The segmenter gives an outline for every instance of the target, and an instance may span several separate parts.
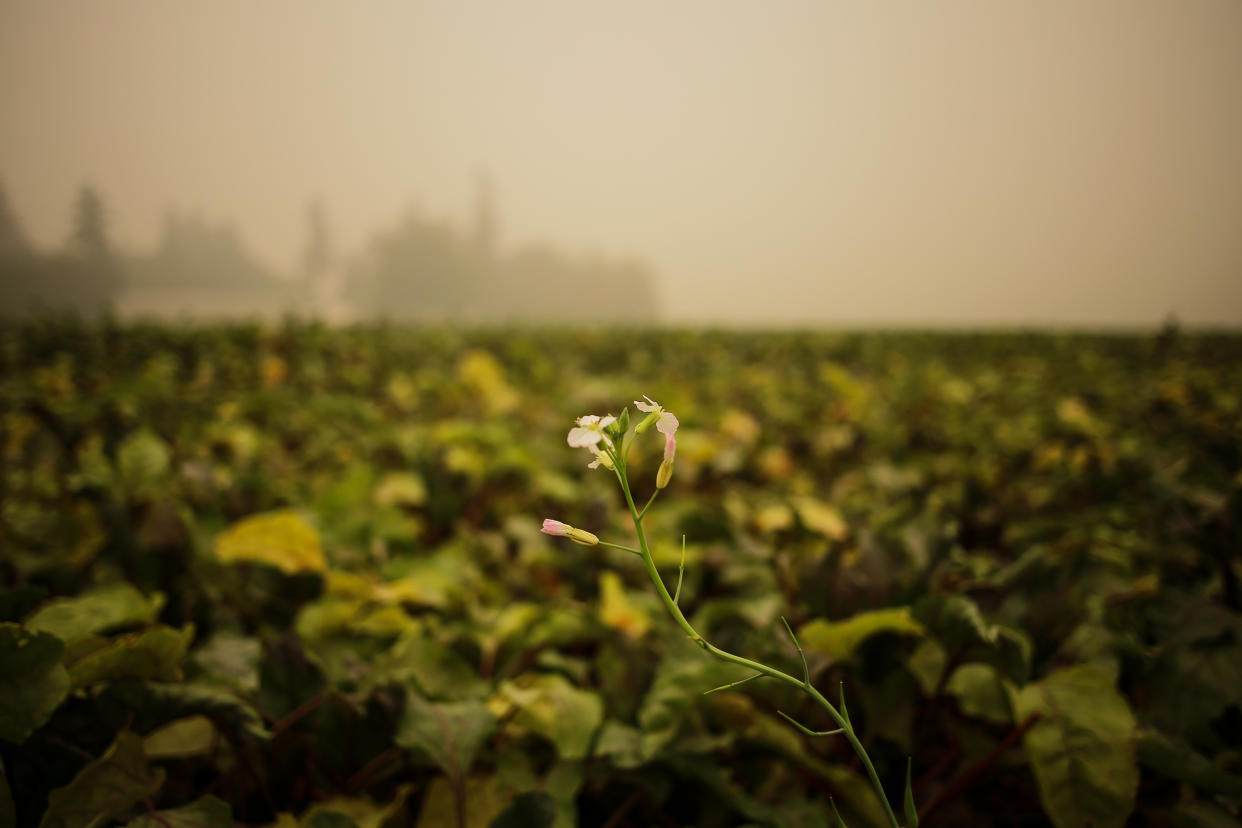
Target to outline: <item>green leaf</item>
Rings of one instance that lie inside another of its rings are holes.
[[[842,818],[836,806],[835,801],[830,798],[830,803],[837,827],[838,828],[848,828],[845,822]]]
[[[402,747],[423,749],[452,779],[461,779],[467,774],[479,750],[495,728],[496,721],[483,702],[473,701],[432,703],[411,692],[407,698],[407,704],[395,737],[396,743]]]
[[[302,817],[300,824],[309,828],[331,828],[335,826],[352,826],[356,828],[403,828],[409,824],[406,808],[406,803],[414,789],[413,785],[401,785],[392,801],[386,804],[379,804],[366,797],[339,797],[313,806]]]
[[[964,664],[953,673],[946,685],[946,692],[956,697],[961,710],[965,715],[1004,725],[1013,723],[1013,717],[1009,699],[1002,680],[995,668],[985,664]]]
[[[1010,628],[986,622],[976,604],[964,595],[929,595],[918,601],[913,608],[913,617],[925,627],[944,647],[952,664],[979,662],[990,664],[1008,677],[1019,683],[1024,682],[1029,674],[1030,658],[1030,644],[1025,635]]]
[[[555,824],[558,812],[556,801],[552,795],[543,791],[530,791],[515,798],[504,811],[491,822],[489,828],[551,828]]]
[[[907,822],[907,828],[918,828],[919,822],[917,810],[914,803],[912,787],[912,757],[907,757],[907,771],[903,801],[904,814]]]
[[[179,631],[161,624],[146,630],[110,639],[94,638],[82,639],[66,648],[65,664],[69,671],[72,690],[84,688],[96,683],[124,678],[137,678],[167,681],[177,681],[182,678],[181,665],[194,634],[193,625],[188,625]]]
[[[206,754],[213,750],[219,741],[219,734],[211,720],[200,714],[176,720],[165,725],[148,735],[143,741],[144,751],[150,759],[183,758]]]
[[[190,657],[191,662],[211,677],[223,680],[241,691],[251,693],[259,688],[259,667],[262,650],[261,644],[256,638],[240,636],[233,633],[218,632],[204,644],[196,648]]]
[[[211,795],[207,795],[178,808],[157,811],[142,815],[126,824],[125,828],[229,828],[234,824],[231,805]]]
[[[171,452],[167,444],[151,430],[143,428],[124,438],[117,451],[117,466],[122,484],[127,492],[134,495],[147,496],[158,494],[167,477],[171,462]]]
[[[1242,778],[1223,770],[1210,760],[1183,743],[1175,741],[1159,731],[1149,728],[1143,728],[1138,731],[1137,745],[1139,761],[1141,765],[1165,777],[1187,783],[1205,792],[1235,797],[1242,796]]]
[[[235,524],[216,539],[215,548],[217,557],[225,563],[244,562],[259,563],[272,566],[287,574],[302,572],[324,572],[327,568],[318,533],[298,514],[290,510],[281,510],[252,516]]]
[[[121,731],[114,742],[102,756],[86,765],[68,785],[53,790],[48,799],[49,804],[39,828],[93,828],[107,824],[159,789],[164,777],[163,769],[150,769],[143,751],[141,738],[131,731]]]
[[[1042,718],[1025,734],[1024,743],[1046,813],[1059,828],[1106,828],[1123,825],[1134,806],[1139,774],[1136,759],[1136,732],[1134,718],[1124,698],[1116,690],[1116,665],[1104,662],[1077,665],[1057,671],[1014,693],[1015,720],[1021,721],[1037,712]]]
[[[511,724],[543,736],[555,745],[560,756],[565,759],[585,758],[596,730],[600,727],[603,717],[603,702],[596,693],[573,686],[564,677],[554,674],[532,674],[528,673],[511,682],[505,682],[497,693],[502,700],[518,710]]]
[[[805,649],[821,653],[836,661],[849,659],[861,643],[871,636],[882,633],[916,636],[923,635],[923,626],[913,619],[909,606],[884,609],[862,612],[842,621],[831,621],[824,619],[816,619],[800,627],[797,634]]]
[[[63,644],[56,636],[41,632],[33,632],[17,624],[0,623],[0,739],[16,743],[24,742],[33,731],[45,724],[69,693],[69,676],[61,662]]]
[[[479,678],[478,671],[453,649],[429,637],[422,630],[412,630],[401,635],[391,648],[375,659],[367,679],[367,688],[389,683],[414,684],[425,697],[457,699],[481,697],[487,692],[487,685]]]
[[[52,633],[69,644],[81,639],[126,627],[143,626],[154,623],[164,604],[164,594],[157,592],[147,597],[126,581],[87,590],[75,597],[53,599],[36,610],[25,622],[30,629]]]
[[[416,824],[417,828],[440,828],[444,826],[456,826],[460,828],[488,828],[504,809],[505,797],[495,776],[469,778],[458,788],[447,777],[437,776],[430,783],[424,796],[421,810]],[[458,821],[458,804],[464,807],[464,820]]]
[[[260,713],[252,706],[227,688],[200,683],[183,683],[171,684],[133,680],[114,683],[107,687],[102,698],[128,709],[135,715],[134,727],[141,731],[148,731],[173,721],[200,714],[208,718],[219,730],[240,742],[252,741],[263,742],[272,738]]]

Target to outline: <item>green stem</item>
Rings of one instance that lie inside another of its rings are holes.
[[[685,617],[677,603],[669,593],[654,563],[642,523],[642,514],[637,508],[632,496],[623,461],[616,463],[616,473],[632,517],[639,543],[640,554],[647,572],[667,610],[691,640],[719,659],[742,666],[795,687],[810,695],[829,715],[841,730],[843,735],[860,758],[883,806],[891,826],[901,828],[889,803],[874,767],[848,719],[809,683],[809,677],[800,680],[777,669],[729,652],[714,646],[700,635]]]
[[[629,552],[637,555],[641,555],[640,550],[631,547],[599,540],[598,545],[617,549]]]

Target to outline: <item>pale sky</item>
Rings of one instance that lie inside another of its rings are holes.
[[[66,237],[75,192],[86,181],[104,193],[117,241],[137,250],[154,244],[165,209],[235,222],[252,250],[273,267],[291,268],[304,241],[307,201],[321,199],[339,247],[353,253],[410,207],[467,222],[477,173],[486,169],[495,181],[505,245],[544,238],[570,249],[636,255],[656,269],[667,322],[1157,325],[1173,313],[1184,323],[1242,325],[1242,3],[1237,0],[928,0],[765,2],[754,0],[465,0],[380,2],[99,0],[0,0],[0,181],[30,236],[48,246]]]

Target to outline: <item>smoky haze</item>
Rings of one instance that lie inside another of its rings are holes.
[[[217,267],[260,267],[288,279],[308,266],[308,214],[318,209],[339,271],[383,270],[380,252],[407,228],[461,267],[558,274],[529,304],[585,317],[603,291],[594,282],[649,283],[651,295],[637,305],[673,323],[1131,326],[1158,324],[1171,315],[1190,325],[1242,325],[1242,5],[1234,0],[1069,0],[1021,4],[943,0],[893,3],[526,0],[520,3],[298,2],[0,2],[0,184],[28,240],[50,249],[74,235],[74,205],[84,182],[100,194],[112,243],[158,268],[173,236],[218,251]]]

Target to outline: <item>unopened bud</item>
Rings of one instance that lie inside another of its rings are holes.
[[[673,473],[673,462],[669,460],[664,460],[660,465],[657,473],[656,484],[657,489],[664,489],[669,483]]]
[[[567,535],[571,540],[580,545],[587,546],[593,546],[599,544],[599,538],[594,534],[584,530],[571,527]]]
[[[541,531],[547,534],[567,537],[578,544],[586,546],[593,546],[599,543],[598,537],[591,533],[571,526],[562,522],[551,519],[544,519]]]
[[[635,432],[638,436],[644,433],[659,419],[660,413],[658,409],[649,413],[635,428]]]

